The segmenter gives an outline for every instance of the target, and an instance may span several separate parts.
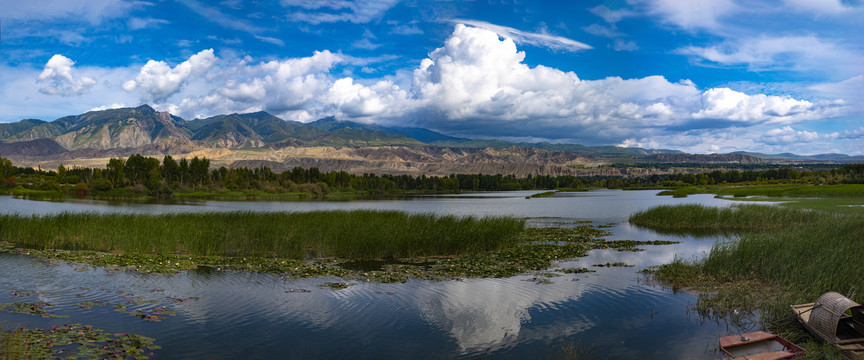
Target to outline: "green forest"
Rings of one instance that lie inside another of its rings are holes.
[[[829,170],[797,170],[789,168],[762,170],[714,170],[709,172],[631,177],[596,176],[590,177],[537,175],[520,178],[511,175],[467,174],[453,174],[441,177],[437,176],[383,175],[370,174],[356,175],[341,171],[322,172],[317,168],[297,168],[277,174],[267,167],[251,168],[211,168],[209,159],[195,157],[190,160],[183,158],[178,161],[168,155],[160,159],[138,155],[134,155],[127,158],[111,158],[104,168],[58,167],[55,171],[13,166],[10,160],[0,157],[0,176],[4,179],[0,192],[7,194],[38,197],[43,196],[145,197],[170,198],[174,196],[205,196],[215,194],[245,196],[287,194],[306,196],[323,196],[329,193],[357,193],[376,194],[399,193],[457,193],[463,191],[556,190],[581,190],[595,188],[625,189],[668,188],[697,185],[794,183],[799,184],[864,184],[864,164],[850,164]]]

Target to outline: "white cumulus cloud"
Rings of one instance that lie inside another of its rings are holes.
[[[757,138],[756,141],[762,143],[770,145],[777,145],[804,144],[809,143],[822,137],[816,132],[802,131],[796,130],[789,126],[784,126],[786,127],[769,130],[763,135]]]
[[[589,81],[582,80],[574,73],[542,66],[532,68],[523,63],[524,55],[510,38],[499,39],[496,33],[488,30],[457,25],[451,37],[446,40],[444,46],[433,51],[414,73],[413,91],[426,109],[426,118],[434,124],[444,123],[468,131],[482,132],[492,128],[501,135],[516,136],[529,128],[534,128],[533,136],[563,139],[583,137],[589,134],[595,139],[620,139],[658,127],[693,129],[719,126],[702,120],[718,120],[747,126],[762,123],[792,123],[840,115],[844,108],[842,102],[813,102],[785,97],[746,94],[725,88],[700,90],[689,79],[673,83],[660,75],[636,79],[609,78]]]
[[[307,112],[312,109],[318,109],[332,83],[329,72],[333,65],[342,61],[341,56],[325,50],[315,53],[309,57],[274,60],[250,65],[251,59],[244,59],[234,66],[222,69],[214,78],[225,80],[212,86],[207,93],[184,93],[184,98],[180,104],[176,104],[171,109],[181,116],[194,117],[201,115],[210,115],[235,112],[266,111],[279,115],[291,120],[306,120],[312,115]]]
[[[43,70],[36,80],[39,85],[39,91],[44,94],[53,95],[70,96],[86,94],[97,82],[91,77],[84,76],[74,77],[73,70],[74,61],[60,54],[55,54],[46,64]]]
[[[380,118],[401,117],[412,110],[413,104],[409,98],[409,94],[391,81],[380,81],[370,86],[366,86],[354,82],[353,78],[343,78],[334,82],[328,92],[326,103],[335,109],[334,115],[338,117],[361,118],[374,116]]]
[[[519,52],[512,38],[499,39],[498,34],[492,31],[457,24],[453,34],[445,42],[444,46],[433,51],[414,72],[414,89],[422,101],[439,110],[449,120],[478,119],[516,120],[534,116],[545,117],[563,115],[573,110],[566,108],[574,90],[582,84],[575,73],[566,73],[556,69],[540,66],[533,69],[522,63],[525,56],[524,52]]]
[[[726,88],[712,88],[702,93],[702,108],[691,116],[696,119],[710,119],[749,123],[778,123],[785,124],[811,120],[816,120],[841,115],[844,110],[843,102],[824,102],[819,104],[804,100],[797,100],[790,97],[770,96],[761,94],[749,95]]]
[[[129,105],[118,103],[111,103],[113,104],[104,105],[92,108],[86,111],[89,111],[87,112],[95,111],[99,111],[113,109],[121,108],[130,107]]]
[[[213,49],[207,49],[193,55],[187,60],[172,68],[166,62],[151,60],[144,65],[135,79],[125,82],[122,87],[127,91],[138,90],[145,101],[161,102],[179,91],[182,86],[193,76],[201,76],[213,67],[217,59],[213,53]]]
[[[861,128],[850,130],[845,130],[842,132],[831,133],[832,137],[835,137],[839,139],[848,139],[852,140],[864,138],[864,127],[859,127]]]
[[[587,138],[599,142],[619,142],[630,138],[639,143],[650,143],[650,139],[641,142],[637,137],[671,131],[750,126],[763,123],[787,124],[842,115],[846,109],[842,101],[824,101],[814,102],[786,97],[747,94],[724,88],[701,90],[692,82],[685,79],[673,84],[661,75],[628,80],[617,77],[588,81],[580,79],[575,73],[542,66],[530,67],[523,62],[524,56],[511,38],[500,39],[494,31],[457,25],[451,37],[446,40],[444,46],[433,51],[414,72],[412,90],[424,111],[416,116],[429,127],[456,129],[466,136],[481,134],[503,138],[527,137],[581,141]]]

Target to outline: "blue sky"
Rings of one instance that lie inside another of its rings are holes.
[[[307,122],[331,115],[347,120],[393,126],[419,126],[462,137],[675,149],[695,153],[743,151],[864,154],[864,4],[857,0],[746,0],[497,1],[301,0],[259,1],[0,0],[0,123],[32,118],[47,120],[91,110],[147,104],[187,119],[237,112],[267,111],[288,120]]]

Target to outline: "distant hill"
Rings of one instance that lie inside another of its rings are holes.
[[[414,139],[427,144],[432,144],[436,142],[451,141],[468,141],[469,139],[449,136],[433,131],[427,129],[412,127],[387,127],[371,124],[364,124],[348,121],[337,120],[333,117],[327,117],[308,124],[309,125],[326,131],[330,131],[348,128],[353,129],[376,131],[397,135],[400,135]]]
[[[0,123],[0,138],[6,138],[26,131],[36,126],[46,123],[45,121],[36,119],[25,119],[15,123]]]
[[[0,124],[0,139],[18,141],[22,141],[53,137],[61,134],[65,131],[61,125],[47,122],[42,120],[30,119],[26,119],[15,123],[6,123]]]
[[[641,157],[646,155],[662,153],[679,154],[683,153],[677,150],[655,149],[628,148],[613,146],[597,146],[591,147],[578,144],[555,144],[546,142],[536,143],[515,143],[498,140],[444,140],[430,143],[438,146],[453,147],[480,148],[503,148],[516,146],[554,151],[565,151],[580,155],[601,158]]]
[[[828,154],[806,155],[800,155],[789,153],[771,154],[767,154],[751,152],[738,151],[729,154],[738,154],[754,156],[761,158],[766,161],[812,162],[816,161],[829,162],[864,162],[864,156],[851,156],[844,154]]]
[[[339,128],[331,131],[320,137],[310,140],[308,144],[315,146],[424,146],[428,144],[399,134],[392,134],[381,131],[366,130],[349,128]]]
[[[643,157],[643,160],[650,162],[667,163],[703,163],[708,164],[719,163],[752,164],[765,162],[760,158],[755,156],[743,154],[710,154],[706,155],[702,154],[654,154]]]
[[[221,115],[203,119],[198,119],[186,122],[185,127],[192,131],[191,140],[196,140],[228,147],[234,147],[244,145],[252,145],[256,140],[259,145],[280,142],[290,139],[309,139],[322,136],[327,132],[305,126],[301,123],[286,121],[265,112],[255,112],[257,113]]]
[[[7,143],[0,143],[0,156],[12,156],[16,155],[27,156],[47,156],[61,154],[69,151],[53,140],[45,138],[35,140]]]

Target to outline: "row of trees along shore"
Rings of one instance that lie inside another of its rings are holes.
[[[511,175],[455,174],[444,176],[377,175],[373,174],[354,175],[341,171],[322,172],[317,168],[297,168],[277,174],[267,167],[251,168],[225,168],[211,169],[209,159],[195,157],[189,160],[183,158],[178,161],[167,155],[161,160],[140,155],[133,155],[128,158],[111,158],[105,168],[67,167],[60,165],[56,171],[16,167],[7,159],[0,157],[0,177],[7,192],[16,188],[40,191],[64,191],[63,187],[73,185],[80,196],[91,192],[104,193],[122,189],[155,196],[169,196],[175,191],[221,191],[225,190],[244,191],[252,190],[273,193],[300,192],[322,195],[332,190],[363,191],[374,193],[397,191],[451,192],[466,191],[502,191],[511,190],[609,188],[669,187],[678,186],[748,183],[804,183],[819,184],[864,183],[864,164],[851,164],[825,171],[803,171],[787,168],[757,171],[717,170],[696,174],[655,175],[639,177],[594,176],[590,177],[537,175],[520,178]]]

